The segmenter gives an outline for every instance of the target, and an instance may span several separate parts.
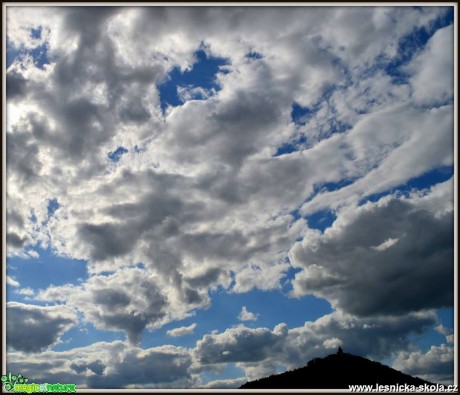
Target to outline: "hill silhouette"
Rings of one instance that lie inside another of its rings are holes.
[[[324,358],[316,358],[308,362],[307,366],[294,370],[249,382],[241,386],[239,389],[349,389],[349,385],[388,385],[405,384],[418,386],[425,384],[432,385],[434,384],[405,374],[389,367],[362,357],[343,352],[340,347],[337,354],[332,354]]]

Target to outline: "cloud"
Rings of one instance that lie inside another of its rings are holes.
[[[22,288],[18,290],[17,291],[18,294],[22,295],[31,296],[35,293],[33,289],[29,287],[25,287],[27,288]]]
[[[271,330],[267,328],[249,328],[242,326],[230,328],[222,332],[205,335],[194,347],[189,349],[167,345],[145,349],[120,341],[96,343],[84,347],[63,351],[47,351],[33,355],[18,351],[9,353],[8,369],[20,371],[27,377],[31,377],[36,381],[60,381],[72,382],[82,388],[126,388],[133,385],[137,388],[185,388],[202,387],[200,373],[222,369],[226,363],[232,362],[245,371],[245,380],[252,380],[274,373],[278,368],[291,369],[303,366],[312,358],[330,354],[332,345],[341,344],[345,351],[377,359],[389,357],[393,353],[409,349],[408,335],[412,333],[419,334],[436,323],[437,317],[432,311],[398,317],[390,316],[359,318],[339,312],[334,312],[302,326],[290,329],[282,322]],[[208,383],[209,388],[220,385],[234,386],[239,380]]]
[[[190,288],[185,282],[177,284],[181,279],[173,278],[171,284],[164,283],[161,290],[158,284],[162,282],[161,278],[142,268],[131,267],[121,269],[110,275],[95,275],[81,285],[76,286],[72,285],[52,286],[37,293],[36,300],[51,302],[60,302],[65,301],[67,306],[71,306],[84,314],[85,321],[93,323],[98,328],[108,330],[125,332],[130,343],[136,344],[140,342],[144,330],[154,330],[172,321],[186,318],[191,315],[191,310],[200,307],[204,307],[209,301],[209,296],[202,291]],[[188,327],[191,332],[195,328]]]
[[[126,332],[130,344],[103,345],[120,358],[110,362],[99,345],[85,349],[71,369],[68,362],[77,354],[47,354],[49,367],[59,359],[56,369],[72,382],[78,371],[84,376],[79,382],[104,387],[112,376],[114,385],[140,385],[191,386],[197,383],[187,370],[197,354],[208,366],[233,361],[243,365],[250,378],[277,368],[268,350],[283,361],[282,349],[297,363],[339,340],[352,350],[363,351],[350,333],[348,340],[339,336],[344,326],[375,325],[382,327],[407,323],[400,335],[428,326],[429,316],[422,317],[424,309],[448,305],[452,301],[451,263],[452,243],[452,179],[425,197],[390,198],[358,207],[360,199],[388,190],[437,167],[453,165],[453,91],[451,82],[452,26],[433,32],[433,28],[449,7],[281,7],[7,7],[7,37],[9,49],[23,52],[7,70],[7,256],[31,256],[30,247],[48,248],[60,257],[86,260],[89,278],[79,285],[50,286],[36,292],[36,300],[65,304],[100,329]],[[168,348],[145,352],[135,347],[145,330],[153,330],[211,305],[211,290],[244,294],[252,289],[279,290],[292,266],[301,269],[293,283],[296,296],[313,293],[331,300],[338,312],[303,329],[234,328],[202,339],[194,352]],[[159,85],[170,77],[173,69],[192,70],[199,50],[227,60],[226,72],[214,75],[220,90],[211,92],[188,86],[176,87],[185,103],[162,113]],[[337,211],[337,221],[325,234],[314,232],[303,217],[323,209]],[[434,33],[426,45],[418,45],[410,57],[400,44],[422,29]],[[395,336],[381,347],[365,343],[377,356],[387,349],[404,348],[407,343]],[[55,343],[61,334],[57,318],[52,320],[50,337],[36,345],[37,350]],[[300,353],[285,339],[293,337],[312,348],[312,354]],[[239,352],[238,345],[249,347],[245,335],[262,347],[252,354]],[[168,378],[148,383],[149,363]],[[32,48],[45,50],[48,64],[39,66]],[[304,109],[303,122],[292,121],[293,103]],[[130,371],[122,378],[122,367],[130,362],[142,366],[141,372]],[[47,205],[56,198],[60,207],[50,216]],[[292,143],[293,151],[276,156],[279,148]],[[120,148],[124,154],[118,162],[107,158]],[[397,81],[395,74],[407,73],[405,81]],[[53,310],[40,310],[48,319]],[[397,71],[390,68],[396,63],[403,62]],[[349,266],[358,268],[351,276]],[[324,336],[316,333],[326,326]]]
[[[340,339],[336,338],[332,338],[325,340],[323,343],[324,348],[329,349],[336,349],[340,346],[342,345],[342,341]]]
[[[244,327],[229,328],[225,332],[214,335],[205,335],[203,339],[197,342],[196,352],[200,362],[204,365],[228,362],[248,362],[265,360],[270,353],[275,351],[276,344],[281,342],[283,335],[274,333],[267,328],[260,328],[252,329]]]
[[[422,309],[452,306],[453,297],[453,222],[452,211],[445,212],[443,208],[425,206],[430,199],[429,194],[424,197],[402,198],[388,197],[376,203],[367,203],[359,207],[340,211],[334,224],[324,234],[314,231],[293,247],[290,254],[292,264],[302,269],[296,276],[294,282],[294,295],[314,294],[327,299],[336,307],[350,313],[362,316],[380,314],[401,314]],[[445,198],[450,202],[452,198],[449,182],[438,188],[443,189]]]
[[[253,321],[257,320],[258,316],[258,314],[255,314],[248,311],[246,306],[243,306],[241,311],[238,316],[238,319],[241,321]]]
[[[228,329],[221,333],[206,335],[197,342],[194,352],[203,369],[218,364],[233,362],[239,367],[245,370],[248,380],[253,380],[276,373],[277,366],[283,366],[284,370],[288,370],[304,366],[310,359],[327,355],[331,353],[331,349],[341,345],[345,351],[353,354],[365,356],[375,359],[390,358],[393,352],[408,348],[409,342],[407,336],[411,333],[421,333],[436,323],[436,316],[432,311],[413,313],[401,317],[393,316],[383,316],[364,318],[359,318],[339,311],[335,311],[314,321],[306,322],[304,326],[288,329],[287,324],[279,324],[272,330],[265,328],[249,328],[241,326]]]
[[[137,268],[124,268],[110,275],[92,276],[87,282],[80,286],[72,286],[66,285],[59,287],[52,287],[38,293],[37,299],[45,301],[58,301],[66,297],[66,305],[74,307],[83,313],[86,320],[92,323],[98,328],[125,332],[130,342],[134,344],[139,342],[144,329],[153,329],[163,325],[173,319],[187,318],[187,311],[202,301],[197,293],[198,300],[190,300],[190,294],[179,295],[175,288],[166,288],[160,289],[157,283],[157,279],[145,270]]]
[[[343,179],[355,180],[350,184],[336,190],[317,193],[302,206],[302,214],[307,215],[323,209],[336,209],[342,206],[355,204],[362,198],[377,193],[387,191],[394,187],[402,185],[412,178],[418,177],[435,168],[453,164],[452,138],[453,122],[452,106],[448,105],[427,110],[404,103],[386,107],[382,110],[361,117],[348,133],[334,136],[317,144],[311,151],[318,151],[318,155],[336,155],[340,159],[337,164]]]
[[[7,322],[8,342],[8,346],[16,350],[28,353],[32,352],[34,353],[42,351],[47,348],[58,343],[61,336],[72,327],[76,324],[76,314],[70,309],[64,306],[51,306],[47,307],[30,305],[14,302],[7,302],[7,314],[8,318]]]
[[[234,389],[239,388],[239,387],[247,382],[247,380],[244,376],[243,378],[226,379],[220,380],[215,380],[207,383],[203,388],[210,389]]]
[[[372,248],[377,251],[381,252],[391,247],[397,243],[400,240],[395,238],[395,239],[390,238],[388,239],[382,243],[380,245],[371,247]]]
[[[194,323],[192,325],[175,328],[167,331],[167,333],[169,336],[176,337],[191,334],[193,333],[197,325],[198,324]]]
[[[15,280],[10,276],[7,275],[7,279],[6,280],[7,284],[16,288],[20,286],[19,282]]]
[[[132,347],[122,341],[117,341],[110,343],[95,343],[85,347],[60,352],[48,351],[31,356],[20,352],[10,354],[8,361],[8,369],[12,371],[20,371],[26,377],[31,378],[36,382],[69,382],[74,383],[81,388],[126,388],[133,385],[137,388],[151,388],[162,387],[170,385],[177,388],[189,387],[193,382],[188,370],[191,364],[191,358],[188,351],[180,347],[168,346],[157,347],[144,350],[137,347]]]
[[[205,287],[197,294],[188,288],[198,265],[220,276],[209,286],[227,288],[233,272],[235,276],[234,292],[246,292],[255,287],[266,290],[278,288],[290,265],[284,260],[293,243],[306,231],[301,221],[294,222],[289,213],[298,208],[314,191],[316,185],[339,181],[344,177],[362,177],[351,188],[313,198],[304,208],[305,213],[367,193],[394,185],[437,164],[451,162],[450,107],[427,111],[404,104],[410,94],[382,71],[362,77],[354,67],[354,60],[341,46],[372,62],[377,55],[397,56],[386,47],[418,26],[427,26],[442,13],[442,9],[381,11],[371,8],[341,12],[337,9],[289,8],[281,10],[242,8],[211,8],[198,15],[194,9],[151,8],[146,15],[137,8],[105,8],[47,9],[45,15],[29,10],[11,10],[10,37],[15,46],[30,39],[24,36],[25,26],[37,26],[34,17],[47,18],[45,39],[52,64],[43,70],[21,60],[8,70],[13,87],[27,84],[27,97],[10,104],[23,116],[8,126],[9,185],[17,185],[8,200],[16,202],[24,222],[10,231],[10,244],[18,250],[39,240],[63,256],[87,260],[90,273],[112,272],[126,265],[142,263],[163,280],[183,288],[190,301],[206,304]],[[162,115],[157,85],[176,67],[189,70],[197,60],[196,51],[201,48],[213,56],[229,59],[228,73],[216,75],[221,90],[205,100],[187,102]],[[312,148],[273,158],[277,148],[301,131],[290,121],[293,101],[315,109],[314,122],[301,132],[312,138]],[[58,198],[61,206],[49,221],[39,227],[26,220],[33,209],[39,223],[46,220],[46,200]],[[351,124],[352,130],[342,136],[332,136],[325,130],[338,121]],[[107,163],[107,154],[121,146],[126,151],[119,163]],[[364,97],[368,99],[352,110],[343,106],[352,97]],[[324,27],[323,20],[334,20],[339,36]],[[324,124],[325,131],[316,145],[313,134]],[[372,104],[383,86],[386,93],[377,106]],[[247,59],[250,50],[262,54],[260,59]],[[290,26],[283,36],[273,26]],[[332,86],[330,102],[324,99],[328,84]],[[350,74],[350,86],[345,87],[344,68]],[[363,27],[353,23],[359,18],[370,21]],[[357,112],[371,109],[377,113],[363,116]],[[432,125],[444,130],[433,135]],[[95,23],[89,31],[86,26],[88,19]],[[24,19],[24,27],[18,23],[19,13]],[[138,39],[150,31],[149,40]],[[362,37],[374,37],[374,41],[361,41]],[[20,196],[34,196],[27,201]]]
[[[412,73],[411,82],[413,89],[413,97],[415,101],[425,105],[434,105],[448,101],[453,100],[453,86],[454,82],[452,73],[447,71],[453,70],[454,62],[453,51],[446,51],[446,48],[454,48],[454,35],[453,26],[451,25],[440,29],[431,37],[423,51],[414,58],[404,69]]]
[[[447,384],[453,383],[454,367],[453,361],[454,357],[454,348],[442,343],[440,346],[431,346],[429,350],[424,353],[420,351],[406,352],[400,352],[393,363],[393,368],[400,370],[408,374],[423,378],[432,382],[439,382]]]

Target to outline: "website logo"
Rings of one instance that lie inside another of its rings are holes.
[[[16,393],[29,393],[43,392],[47,393],[66,392],[76,392],[76,384],[67,384],[53,383],[55,384],[45,383],[40,384],[38,383],[29,383],[29,379],[25,377],[21,374],[14,375],[10,372],[6,375],[2,375],[1,378],[2,385],[4,386],[6,391],[12,391]]]

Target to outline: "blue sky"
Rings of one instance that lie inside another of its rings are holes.
[[[97,7],[7,7],[7,193],[6,216],[7,250],[7,368],[37,381],[66,380],[84,388],[237,388],[244,382],[305,365],[310,359],[334,353],[340,344],[345,351],[380,361],[406,373],[432,381],[453,382],[454,332],[453,81],[453,7],[239,7]],[[35,368],[46,361],[49,371]]]

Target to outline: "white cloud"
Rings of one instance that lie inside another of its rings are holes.
[[[209,389],[235,389],[246,383],[246,379],[247,378],[243,377],[241,378],[227,379],[219,380],[215,380],[207,383],[204,387],[204,388]]]
[[[303,205],[302,213],[307,215],[323,209],[334,208],[357,203],[363,197],[382,192],[403,184],[412,178],[417,177],[433,169],[453,164],[453,114],[451,105],[427,110],[403,104],[387,107],[383,110],[362,117],[347,134],[336,136],[322,142],[315,147],[320,157],[333,154],[340,158],[338,165],[344,178],[357,179],[351,184],[337,190],[319,193]]]
[[[413,96],[416,101],[425,105],[429,104],[434,105],[453,99],[453,89],[454,83],[452,71],[454,67],[454,33],[453,26],[451,25],[437,31],[430,39],[422,52],[406,66],[406,70],[412,73],[411,82],[413,89]]]
[[[238,316],[238,319],[241,321],[254,321],[258,319],[259,314],[255,314],[251,312],[248,311],[246,306],[243,306],[241,311]]]
[[[415,376],[423,378],[432,382],[440,382],[448,385],[453,383],[454,366],[453,362],[454,354],[454,348],[442,343],[440,346],[432,346],[428,351],[424,353],[420,351],[406,352],[400,352],[395,360],[393,364],[393,368]]]
[[[7,275],[7,284],[12,286],[16,288],[20,286],[19,282],[15,280],[10,276]]]
[[[194,323],[192,325],[175,328],[167,331],[167,334],[170,336],[175,337],[187,335],[193,333],[197,325],[198,324]]]
[[[385,241],[377,246],[370,247],[377,251],[383,251],[391,247],[396,244],[399,240],[400,239],[394,238],[395,239],[390,238]]]
[[[29,287],[25,287],[27,288],[22,288],[17,290],[17,293],[21,295],[31,296],[35,294],[34,290]]]
[[[336,349],[340,346],[342,345],[342,341],[340,339],[336,338],[332,338],[325,340],[323,343],[324,348],[329,349]]]

